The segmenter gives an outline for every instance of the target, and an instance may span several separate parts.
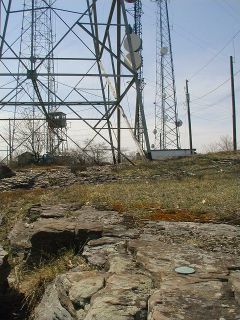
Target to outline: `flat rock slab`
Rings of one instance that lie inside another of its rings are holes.
[[[240,320],[240,227],[223,224],[205,224],[181,222],[144,222],[139,226],[128,216],[109,211],[98,211],[90,207],[85,207],[74,210],[74,214],[69,218],[58,216],[54,218],[45,217],[41,213],[38,219],[32,223],[20,222],[16,225],[10,236],[10,241],[16,252],[24,249],[31,256],[41,248],[47,250],[53,247],[57,250],[62,246],[67,247],[72,241],[95,271],[80,271],[76,268],[63,275],[58,276],[53,283],[49,285],[39,305],[35,311],[35,320],[67,319],[72,320],[113,320],[174,320],[178,319],[195,320]],[[189,267],[193,269],[194,273],[186,275],[176,272],[177,267]],[[51,207],[45,210],[51,215]],[[53,212],[59,211],[53,206]]]
[[[3,164],[2,168],[0,163],[0,191],[7,191],[17,189],[48,188],[54,188],[65,187],[73,184],[77,182],[84,184],[95,183],[93,184],[104,183],[114,181],[119,178],[112,172],[112,166],[90,167],[89,166],[88,171],[82,172],[77,172],[73,173],[69,167],[61,166],[60,168],[56,168],[47,170],[41,170],[41,168],[32,170],[26,169],[18,170],[15,175],[9,168],[4,165]]]
[[[109,231],[109,227],[113,228],[116,225],[121,223],[123,219],[114,212],[108,211],[98,211],[91,207],[86,206],[79,209],[75,206],[63,206],[43,207],[36,205],[29,210],[29,213],[25,220],[16,222],[16,224],[9,234],[8,238],[9,238],[12,250],[16,255],[27,256],[30,263],[33,259],[37,264],[37,262],[50,254],[57,254],[65,248],[75,248],[77,252],[90,240],[101,238],[104,229]],[[71,217],[64,217],[71,210]]]

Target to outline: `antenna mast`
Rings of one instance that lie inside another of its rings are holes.
[[[155,149],[179,149],[180,147],[179,127],[181,126],[182,122],[178,119],[177,108],[176,91],[173,59],[169,18],[168,7],[168,0],[153,0],[157,3],[156,44],[156,82],[155,105],[155,127],[153,132],[155,136]]]
[[[144,135],[142,117],[139,102],[137,98],[136,102],[135,123],[135,131],[134,133],[141,146],[144,147]],[[142,16],[143,12],[142,7],[142,2],[141,0],[137,0],[134,4],[134,25],[133,29],[134,33],[138,35],[141,40],[142,40]],[[142,62],[141,66],[138,70],[138,78],[139,86],[141,94],[141,99],[143,100],[144,79],[143,74],[143,62]],[[138,51],[143,61],[143,50],[142,45],[139,51]]]

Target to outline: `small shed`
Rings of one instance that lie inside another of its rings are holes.
[[[35,155],[32,153],[28,151],[25,152],[21,154],[17,157],[17,161],[19,166],[22,166],[34,163],[35,161]]]
[[[193,150],[187,149],[163,149],[159,150],[151,150],[151,154],[152,160],[159,160],[163,159],[181,157],[185,157],[190,156],[196,153],[196,149],[191,149]]]

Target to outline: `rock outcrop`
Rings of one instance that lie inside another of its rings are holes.
[[[26,169],[18,170],[15,176],[11,175],[4,177],[7,178],[0,181],[0,191],[6,191],[18,189],[49,188],[53,188],[66,187],[73,184],[77,182],[84,184],[89,183],[102,183],[114,181],[118,179],[116,175],[111,171],[112,166],[106,166],[104,167],[98,167],[88,168],[88,171],[80,172],[76,174],[72,173],[70,168],[66,167],[57,168],[46,170],[41,170],[41,168],[32,170]],[[0,180],[1,178],[1,167],[0,169]]]
[[[0,162],[0,179],[9,178],[15,176],[15,174],[8,166],[3,163]]]
[[[75,216],[70,217],[68,218],[63,216],[70,210],[73,210],[72,206],[57,206],[51,207],[35,205],[29,211],[28,217],[23,221],[19,221],[12,230],[9,235],[9,238],[12,250],[15,254],[27,257],[29,263],[33,261],[37,263],[46,257],[50,254],[54,255],[66,248],[75,248],[78,253],[88,240],[101,237],[103,226],[102,228],[101,219],[106,221],[108,216],[112,214],[108,212],[102,212],[97,219],[90,219],[89,215],[90,213],[88,208],[84,208],[80,211],[75,209]]]
[[[68,272],[57,277],[54,282],[49,285],[40,303],[35,311],[35,320],[67,319],[72,320],[119,320],[156,320],[191,319],[202,320],[219,319],[233,320],[240,319],[240,227],[221,224],[205,224],[181,222],[135,222],[132,217],[109,211],[98,211],[90,207],[74,208],[70,218],[64,217],[64,212],[71,209],[63,206],[47,207],[35,206],[30,211],[28,220],[18,223],[10,235],[10,241],[16,252],[24,252],[30,261],[45,251],[56,252],[63,247],[74,246],[77,254],[82,254],[92,267],[92,271],[82,271],[76,267]],[[192,267],[194,271],[190,274],[178,273],[176,267]],[[36,218],[29,220],[35,209]]]

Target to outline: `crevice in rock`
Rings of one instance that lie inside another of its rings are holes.
[[[72,231],[65,230],[61,232],[49,232],[41,231],[33,235],[31,239],[31,244],[32,246],[31,251],[27,260],[28,265],[33,263],[36,264],[40,263],[40,261],[44,261],[48,260],[54,256],[57,256],[60,252],[65,251],[69,249],[73,249],[76,254],[81,254],[84,248],[88,241],[98,239],[102,236],[102,231],[97,231],[81,230],[76,234]]]
[[[137,312],[135,316],[134,315],[134,320],[146,320],[148,316],[148,312],[147,308],[145,308]]]
[[[240,266],[232,266],[227,268],[229,269],[227,270],[232,271],[240,271]]]
[[[102,237],[102,231],[84,230],[77,230],[64,230],[60,232],[40,231],[32,235],[31,240],[31,250],[27,252],[28,257],[25,261],[26,266],[31,270],[33,266],[36,267],[43,263],[44,264],[52,261],[66,251],[73,250],[76,256],[81,254],[86,244],[91,240],[95,240]],[[30,313],[32,309],[32,305],[29,309],[29,302],[25,295],[21,291],[13,287],[9,288],[5,287],[4,293],[0,291],[0,319],[7,320],[24,320],[29,319]],[[66,310],[71,313],[65,305],[66,299],[63,299],[65,295],[61,295],[61,302]],[[44,283],[44,294],[46,287],[46,283]],[[9,267],[9,273],[10,271],[10,265]]]
[[[145,268],[145,266],[139,260],[138,262],[137,255],[137,251],[135,248],[131,247],[130,248],[129,240],[126,244],[126,250],[128,254],[132,256],[132,259],[135,263],[136,268],[141,270],[144,274],[148,275],[152,280],[152,285],[153,285],[152,289],[158,288],[159,284],[159,278],[157,278],[155,274]]]
[[[230,281],[228,281],[224,283],[223,286],[223,290],[224,294],[223,295],[225,299],[229,301],[230,299],[230,301],[233,300],[235,301],[235,296],[234,291],[233,291],[229,282]]]
[[[82,298],[81,305],[78,303],[76,303],[72,302],[73,306],[76,311],[83,310],[84,310],[85,306],[90,304],[91,298],[91,297],[87,298]]]
[[[27,306],[25,303],[25,296],[19,292],[19,291],[13,288],[9,288],[4,294],[0,295],[0,319],[5,320],[24,320],[28,319],[29,315],[28,311]]]
[[[83,251],[84,247],[88,242],[88,241],[100,239],[102,236],[102,231],[91,231],[87,230],[85,231],[81,230],[80,232],[79,230],[74,239],[74,248],[76,248],[75,252],[80,255]]]

